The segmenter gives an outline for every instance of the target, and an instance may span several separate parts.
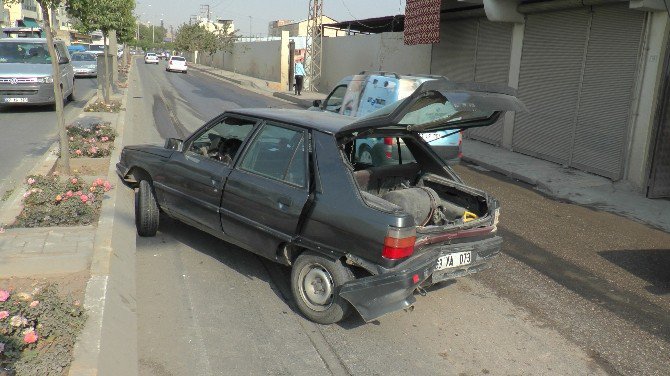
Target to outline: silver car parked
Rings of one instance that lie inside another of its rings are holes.
[[[55,80],[52,73],[51,59],[49,55],[47,43],[45,38],[21,38],[11,39],[0,39],[0,106],[7,105],[34,104],[55,104],[53,85],[55,81],[61,85],[63,96],[70,100],[74,100],[74,72],[69,54],[64,42],[59,40],[54,41],[56,51],[61,73],[61,78]]]
[[[90,52],[76,52],[71,55],[74,72],[75,77],[97,77],[97,54]]]

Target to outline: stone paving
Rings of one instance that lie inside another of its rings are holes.
[[[81,271],[89,267],[92,258],[96,227],[92,226],[80,227],[23,228],[17,229],[6,229],[0,236],[0,277],[41,275],[56,274],[63,274]]]

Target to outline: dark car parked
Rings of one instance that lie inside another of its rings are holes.
[[[496,232],[499,210],[498,202],[486,193],[468,186],[432,150],[417,132],[492,125],[504,111],[524,110],[511,88],[456,84],[442,79],[427,82],[404,100],[358,119],[325,112],[272,109],[242,109],[227,111],[209,122],[185,140],[167,139],[165,146],[128,146],[123,149],[117,172],[136,191],[136,223],[139,236],[154,236],[158,230],[159,210],[181,221],[274,261],[291,266],[291,286],[297,306],[311,320],[324,324],[337,322],[347,316],[353,306],[367,322],[389,312],[410,307],[415,301],[414,292],[420,285],[455,278],[489,268],[491,259],[499,252],[502,241]],[[386,157],[360,162],[354,145],[360,138],[394,138],[392,153],[385,143],[376,143],[373,151]]]

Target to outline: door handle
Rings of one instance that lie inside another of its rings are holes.
[[[292,201],[291,198],[287,197],[279,197],[277,201],[279,205],[280,208],[286,207],[290,207],[292,205]]]

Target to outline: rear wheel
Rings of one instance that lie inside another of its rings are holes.
[[[70,94],[68,95],[67,100],[71,102],[75,101],[75,83],[73,80],[72,85],[72,90]]]
[[[141,180],[135,195],[135,216],[138,235],[144,237],[152,237],[156,235],[159,223],[159,209],[153,188],[147,180]]]
[[[309,252],[305,252],[298,257],[292,268],[291,277],[291,286],[295,301],[299,309],[308,319],[321,324],[331,324],[341,321],[351,313],[351,305],[338,294],[342,285],[354,279],[352,271],[338,260],[334,261],[317,254]]]

